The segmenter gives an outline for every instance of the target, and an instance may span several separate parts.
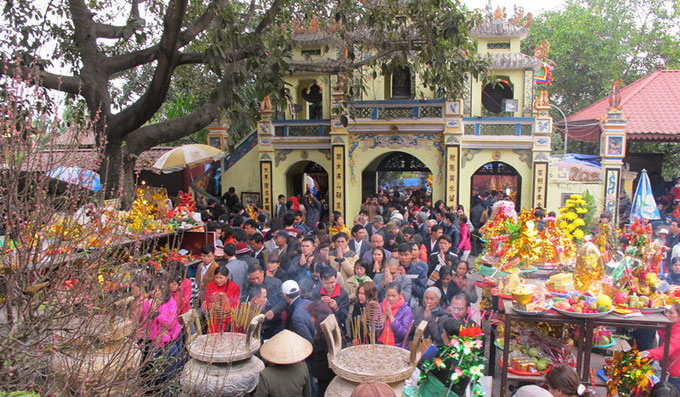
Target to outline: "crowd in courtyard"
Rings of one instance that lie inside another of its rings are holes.
[[[183,338],[178,317],[195,307],[205,315],[205,333],[229,331],[231,316],[211,317],[216,305],[235,305],[248,305],[265,317],[261,334],[266,344],[308,344],[312,347],[309,356],[290,357],[289,366],[273,366],[262,372],[256,396],[322,395],[335,374],[329,367],[326,341],[319,325],[333,313],[340,327],[344,345],[368,343],[371,337],[355,323],[372,304],[381,307],[381,326],[375,342],[408,348],[416,325],[423,320],[427,322],[426,335],[435,345],[444,344],[464,326],[475,325],[470,306],[479,300],[478,291],[470,277],[473,257],[480,251],[480,229],[487,220],[493,203],[508,198],[501,192],[489,192],[474,198],[469,212],[462,206],[450,209],[441,201],[433,202],[426,190],[380,192],[364,201],[361,211],[347,223],[341,213],[331,213],[326,224],[321,202],[309,192],[301,197],[279,197],[271,216],[259,205],[250,210],[240,203],[234,189],[230,187],[221,202],[203,205],[201,213],[208,231],[216,231],[219,238],[216,245],[203,245],[193,284],[181,263],[173,263],[165,275],[139,277],[131,290],[137,301],[136,317],[147,352],[172,357],[181,357]],[[669,203],[662,196],[659,206],[664,212],[663,219],[655,223],[655,236],[667,247],[665,270],[660,275],[672,285],[680,284],[680,221],[674,217],[680,201],[680,188],[672,189]],[[552,396],[573,395],[580,383],[573,369],[567,368],[562,376],[551,377]],[[633,335],[640,349],[653,358],[659,358],[661,347],[655,347],[656,332],[641,331]],[[676,304],[667,313],[675,325],[671,336],[662,335],[676,357],[680,352],[679,308]],[[677,385],[680,375],[680,361],[672,363],[670,382]],[[169,365],[155,381],[161,385],[177,368]],[[298,340],[278,335],[285,329],[297,334]],[[538,208],[533,214],[538,217],[555,215]],[[612,216],[604,212],[599,222],[610,223]],[[622,196],[623,212],[627,197]]]

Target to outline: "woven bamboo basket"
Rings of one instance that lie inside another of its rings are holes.
[[[414,339],[409,350],[394,346],[374,344],[353,346],[341,349],[341,334],[335,316],[331,315],[320,324],[326,338],[329,349],[328,356],[329,366],[337,376],[349,381],[358,383],[374,381],[389,383],[399,382],[411,376],[419,358],[419,348],[427,322],[423,321],[417,327]]]

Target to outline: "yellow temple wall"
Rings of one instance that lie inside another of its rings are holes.
[[[592,195],[596,206],[598,215],[604,209],[604,188],[602,182],[599,180],[590,181],[586,180],[570,180],[568,171],[558,169],[557,167],[550,167],[548,174],[547,211],[557,211],[571,194],[583,194],[587,191]]]
[[[257,145],[227,170],[222,172],[222,182],[221,186],[223,195],[231,186],[234,186],[239,197],[241,192],[260,192],[259,152]]]
[[[522,112],[524,108],[524,70],[495,70],[496,77],[508,77],[513,87],[513,99],[518,99],[518,111],[513,114],[513,117],[522,117]],[[471,105],[472,117],[482,117],[482,111],[483,107],[481,99],[482,92],[484,85],[482,81],[475,79],[472,83],[472,98]]]

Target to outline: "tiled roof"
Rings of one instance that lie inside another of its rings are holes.
[[[624,87],[620,91],[623,116],[627,123],[625,129],[629,140],[680,141],[680,90],[680,70],[658,70],[635,82]],[[608,96],[567,118],[571,136],[573,123],[599,120],[605,117],[609,108]]]
[[[527,37],[528,33],[528,28],[523,27],[510,22],[504,19],[493,19],[472,28],[470,32],[473,37],[519,37],[523,39]]]
[[[90,169],[97,163],[98,155],[96,150],[87,148],[79,149],[60,149],[47,150],[34,153],[35,158],[26,162],[26,170],[45,172],[60,166],[74,166],[86,169]],[[148,170],[152,170],[151,166],[155,163],[156,160],[166,152],[173,149],[173,147],[154,147],[146,151],[142,152],[136,162],[135,167],[135,171]]]
[[[522,53],[503,53],[499,54],[491,54],[487,55],[493,69],[532,69],[537,72],[541,66],[541,60]]]

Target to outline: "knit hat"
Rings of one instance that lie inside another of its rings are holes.
[[[235,254],[242,254],[247,253],[251,250],[245,242],[237,242],[236,245],[236,249]]]

